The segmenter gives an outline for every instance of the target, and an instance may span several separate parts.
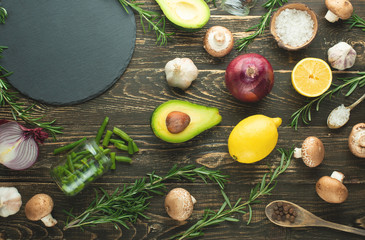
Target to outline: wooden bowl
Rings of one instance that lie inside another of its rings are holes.
[[[292,51],[298,50],[303,48],[310,44],[315,37],[317,33],[318,29],[318,23],[316,15],[311,9],[304,4],[300,3],[290,3],[292,4],[288,4],[284,5],[277,10],[273,15],[271,19],[270,27],[270,31],[271,33],[274,37],[278,44],[278,46],[284,49]],[[282,41],[276,33],[275,26],[275,21],[277,16],[285,9],[295,9],[305,11],[310,15],[314,23],[313,29],[314,27],[314,29],[312,37],[306,42],[303,45],[295,47],[285,44]]]

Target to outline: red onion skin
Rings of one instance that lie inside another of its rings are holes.
[[[2,163],[5,166],[11,169],[16,170],[23,170],[28,168],[33,165],[36,161],[38,157],[39,150],[38,144],[44,142],[44,140],[48,138],[48,134],[42,131],[42,128],[28,129],[21,125],[16,122],[0,119],[0,127],[2,131],[11,131],[12,135],[6,135],[5,139],[6,138],[12,141],[16,142],[22,137],[24,138],[22,147],[25,144],[31,145],[37,151],[33,152],[30,152],[26,150],[21,151],[21,155],[18,154],[18,157],[23,157],[17,160],[9,161]],[[8,134],[0,131],[0,139],[4,138],[1,134]],[[28,154],[32,155],[24,156]]]
[[[260,100],[270,93],[274,84],[274,76],[273,69],[271,65],[267,59],[261,55],[254,53],[250,53],[241,55],[232,60],[227,67],[225,77],[225,83],[227,88],[234,97],[243,102],[256,102]]]

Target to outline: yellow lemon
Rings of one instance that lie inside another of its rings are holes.
[[[310,97],[315,97],[319,96],[325,92],[331,86],[332,80],[332,72],[329,66],[326,62],[321,59],[315,58],[304,58],[296,64],[292,72],[292,82],[293,86],[297,92],[305,96]]]
[[[277,143],[278,137],[278,133],[277,128],[282,124],[282,118],[270,118],[266,116],[262,115],[254,115],[244,119],[235,126],[230,135],[228,141],[228,146],[230,155],[236,160],[242,163],[252,163],[261,160],[271,153],[275,147]]]

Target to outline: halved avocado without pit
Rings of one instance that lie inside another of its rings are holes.
[[[201,29],[209,20],[210,16],[210,10],[208,4],[203,0],[156,0],[156,1],[167,18],[170,21],[178,28],[188,31],[197,31]]]
[[[185,101],[177,100],[171,100],[162,104],[156,108],[151,117],[151,127],[155,135],[159,138],[167,142],[174,143],[179,143],[187,141],[193,138],[204,131],[220,123],[222,119],[218,109],[213,107],[208,107],[201,105],[196,104]],[[183,125],[184,130],[176,132],[172,132],[168,129],[168,125],[167,120],[168,116],[175,113],[179,113],[177,115],[178,117],[187,115],[189,119],[187,126]]]

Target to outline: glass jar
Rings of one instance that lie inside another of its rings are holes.
[[[75,195],[85,188],[89,184],[101,176],[108,171],[111,165],[111,159],[104,154],[108,150],[104,150],[96,144],[95,138],[90,140],[87,140],[81,143],[67,153],[65,157],[51,167],[51,175],[56,183],[65,194],[71,196]]]

